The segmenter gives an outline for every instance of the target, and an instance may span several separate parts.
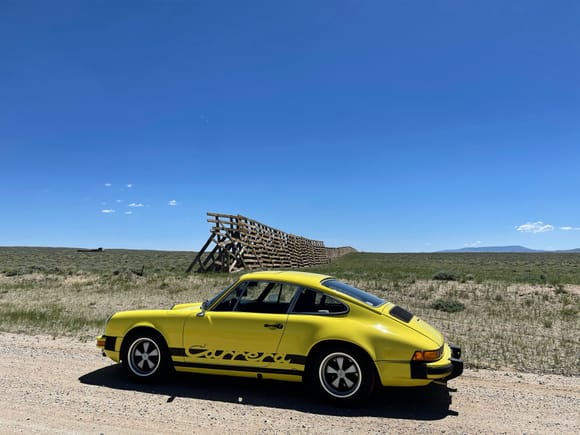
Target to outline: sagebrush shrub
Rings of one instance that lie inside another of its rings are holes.
[[[457,281],[461,278],[460,277],[456,272],[450,271],[440,271],[436,273],[435,273],[432,278],[433,280],[444,281]]]
[[[437,310],[451,313],[463,311],[465,309],[465,305],[456,299],[449,298],[445,299],[441,298],[433,302],[430,307]]]

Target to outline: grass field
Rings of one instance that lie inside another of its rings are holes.
[[[307,269],[333,275],[403,306],[441,329],[449,340],[463,346],[466,364],[471,367],[494,368],[510,368],[525,371],[580,375],[580,254],[380,254],[352,253],[328,265]],[[114,312],[124,309],[169,307],[176,303],[206,299],[235,279],[237,275],[217,274],[204,275],[183,273],[195,255],[190,252],[170,252],[115,250],[93,253],[78,252],[73,249],[51,248],[0,248],[0,329],[5,331],[75,336],[90,340],[101,331],[107,317]]]

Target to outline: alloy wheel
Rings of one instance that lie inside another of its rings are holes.
[[[153,375],[159,367],[161,362],[161,351],[158,344],[152,339],[148,337],[142,337],[134,341],[131,345],[128,352],[128,363],[131,370],[137,376],[145,377]]]
[[[355,358],[344,352],[335,352],[326,356],[321,362],[319,368],[319,377],[321,385],[327,393],[336,398],[344,399],[353,395],[359,390],[362,380],[362,372],[359,364]]]

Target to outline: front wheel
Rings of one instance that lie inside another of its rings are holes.
[[[170,356],[166,346],[164,340],[156,334],[150,333],[141,333],[127,337],[122,359],[123,366],[129,375],[133,378],[141,381],[158,380],[166,376],[169,371],[170,364],[169,360]]]
[[[360,403],[369,397],[374,388],[375,382],[375,371],[368,357],[358,350],[345,347],[340,347],[333,349],[328,348],[315,353],[309,372],[309,381],[325,399],[335,403]]]

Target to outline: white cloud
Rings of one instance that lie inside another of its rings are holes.
[[[120,203],[124,202],[124,200],[120,199],[118,199],[117,198],[116,203]]]
[[[113,185],[110,183],[105,183],[105,187],[110,187]]]
[[[169,206],[175,206],[177,205],[177,201],[175,200],[170,200],[168,203]]]
[[[545,223],[541,221],[535,222],[529,222],[525,224],[515,227],[518,232],[529,233],[542,233],[552,231],[554,230],[554,226],[549,224],[545,224]]]
[[[130,215],[134,213],[131,211],[127,211],[123,213],[126,215]]]
[[[127,189],[128,188],[132,188],[133,186],[133,184],[129,183],[130,184],[126,184]]]
[[[115,213],[115,210],[111,209],[104,209],[100,211],[103,212],[101,213],[108,214]]]
[[[464,246],[465,247],[472,248],[480,246],[482,243],[482,241],[474,241],[476,242],[469,243],[465,243]]]
[[[132,207],[138,207],[136,208],[144,207],[144,204],[140,203],[131,203],[127,206]]]
[[[580,231],[580,227],[564,226],[558,228],[561,230],[566,231]]]

